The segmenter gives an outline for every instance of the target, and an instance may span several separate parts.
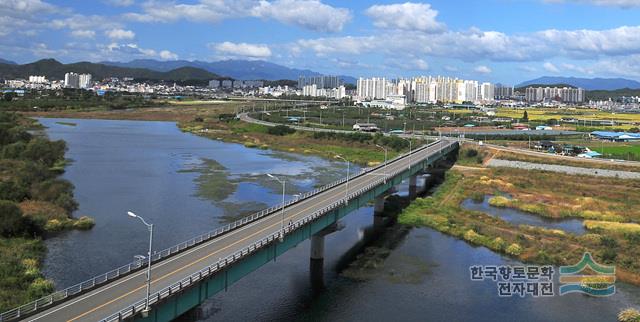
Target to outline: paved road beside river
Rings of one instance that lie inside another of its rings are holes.
[[[504,160],[500,159],[491,159],[486,165],[490,167],[504,167],[517,168],[531,170],[540,170],[579,175],[585,175],[605,177],[613,177],[625,179],[640,179],[640,173],[638,172],[623,171],[599,169],[587,168],[568,166],[548,164],[531,163],[529,162]]]

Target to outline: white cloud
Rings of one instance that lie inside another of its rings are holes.
[[[375,26],[387,29],[414,30],[429,32],[439,32],[445,30],[445,25],[435,20],[439,12],[433,9],[429,4],[421,3],[415,3],[407,2],[402,4],[376,5],[369,7],[365,12],[368,16],[372,18]]]
[[[45,2],[38,0],[4,0],[0,2],[0,11],[4,14],[21,15],[25,15],[47,13],[55,12],[58,8],[55,6]]]
[[[136,44],[132,43],[124,44],[112,43],[108,45],[103,47],[103,54],[113,60],[115,58],[122,57],[127,59],[136,58],[155,58],[163,60],[174,60],[178,58],[178,55],[172,52],[165,50],[157,51],[153,49],[141,48]]]
[[[270,18],[286,24],[294,25],[308,29],[317,31],[330,32],[337,32],[342,30],[347,22],[351,21],[351,14],[349,10],[344,8],[337,8],[324,4],[320,1],[316,0],[277,0],[270,2],[262,0],[252,11],[253,16],[264,18]]]
[[[96,15],[90,15],[74,14],[64,18],[54,19],[47,23],[50,28],[59,29],[67,28],[73,30],[100,30],[119,29],[123,28],[122,23],[112,17]]]
[[[560,71],[560,70],[557,66],[550,62],[546,62],[543,64],[543,68],[547,71],[553,73],[559,73]]]
[[[270,57],[272,53],[270,49],[267,45],[259,44],[238,43],[226,42],[221,43],[214,43],[209,45],[209,47],[216,51],[220,56],[227,58],[236,58],[263,59]]]
[[[640,78],[640,55],[633,55],[626,57],[622,58],[610,59],[605,59],[597,62],[588,68],[596,73],[604,75],[611,75],[629,77],[636,77]]]
[[[170,51],[166,50],[163,50],[159,52],[158,55],[162,60],[174,60],[178,59],[178,55]]]
[[[91,30],[73,30],[71,33],[72,36],[78,38],[94,38],[95,36],[95,31]]]
[[[347,22],[351,20],[351,14],[348,9],[331,7],[318,0],[277,0],[273,1],[259,0],[200,0],[199,2],[191,4],[170,2],[148,1],[142,5],[143,13],[134,12],[125,14],[125,18],[141,22],[174,22],[182,19],[197,22],[216,23],[226,19],[245,17],[254,17],[266,19],[272,19],[283,23],[297,26],[315,31],[334,32],[342,30]]]
[[[190,4],[151,0],[142,4],[143,13],[131,13],[125,14],[126,18],[142,22],[174,22],[182,19],[191,21],[202,22],[215,23],[229,17],[239,16],[241,11],[247,11],[252,7],[242,7],[248,1],[210,0],[203,0],[198,3]]]
[[[319,56],[342,54],[356,55],[373,52],[391,55],[431,56],[458,59],[470,62],[484,60],[499,62],[513,62],[542,61],[556,57],[563,57],[582,60],[616,56],[624,56],[640,54],[640,26],[632,27],[625,26],[617,28],[602,30],[546,30],[532,33],[511,35],[496,31],[484,31],[474,28],[464,31],[448,31],[432,34],[424,32],[404,31],[401,38],[394,31],[384,31],[374,35],[354,37],[350,36],[340,37],[330,37],[299,40],[290,46],[300,55],[304,50],[313,52]]]
[[[40,31],[46,29],[47,21],[40,18],[46,16],[56,13],[67,13],[67,10],[55,6],[39,0],[0,0],[0,36],[5,36],[13,33],[17,33],[28,36],[36,35]]]
[[[485,74],[490,74],[492,71],[489,67],[482,65],[475,67],[474,70],[476,73]]]
[[[113,29],[105,31],[105,35],[111,39],[116,40],[129,40],[135,38],[135,34],[134,32],[130,30],[118,29]]]

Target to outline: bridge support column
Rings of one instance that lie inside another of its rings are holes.
[[[374,218],[374,228],[379,228],[384,226],[385,224],[384,210],[385,200],[385,195],[381,195],[375,198],[374,213],[373,220]]]
[[[310,278],[312,289],[316,290],[320,290],[324,288],[324,256],[325,236],[339,229],[337,223],[334,224],[311,236],[310,259]]]
[[[409,179],[409,196],[410,200],[415,199],[415,198],[417,194],[417,175],[412,175]]]

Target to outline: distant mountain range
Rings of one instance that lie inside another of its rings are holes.
[[[565,84],[576,87],[582,88],[586,90],[613,90],[629,88],[630,89],[640,89],[640,82],[632,80],[620,78],[587,78],[565,77],[554,77],[547,76],[524,82],[515,86],[517,88],[526,87],[532,85],[546,85]]]
[[[137,68],[119,67],[97,63],[83,62],[68,64],[63,64],[53,59],[44,59],[32,63],[20,65],[14,64],[0,63],[0,78],[26,78],[31,75],[40,75],[45,76],[49,79],[56,80],[64,79],[65,73],[70,72],[92,74],[94,79],[101,79],[109,77],[132,77],[138,79],[174,81],[202,81],[225,78],[202,69],[191,67],[181,67],[165,71],[159,71],[143,68]]]
[[[158,71],[166,71],[181,67],[193,67],[203,69],[210,72],[241,80],[297,80],[301,76],[318,76],[323,74],[311,70],[290,68],[280,65],[260,60],[227,60],[211,62],[178,60],[174,61],[160,61],[149,59],[139,59],[128,62],[100,62],[103,64],[122,67],[141,68],[145,68]],[[339,76],[345,83],[356,84],[356,78],[349,76]]]
[[[16,63],[12,61],[7,60],[0,58],[0,63],[2,64],[6,64],[15,65]]]

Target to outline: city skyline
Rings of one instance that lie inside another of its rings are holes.
[[[178,59],[211,61],[229,59],[265,60],[293,68],[309,69],[325,74],[388,78],[439,75],[510,84],[542,76],[609,77],[640,79],[640,28],[635,17],[640,11],[640,2],[629,0],[527,0],[456,1],[400,2],[384,1],[350,2],[306,0],[247,1],[213,1],[209,0],[168,2],[123,0],[108,0],[70,5],[61,1],[11,0],[0,4],[0,12],[5,18],[0,23],[0,48],[4,58],[23,63],[50,57],[66,62],[85,61],[125,61],[148,58],[162,60]]]

